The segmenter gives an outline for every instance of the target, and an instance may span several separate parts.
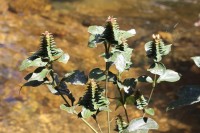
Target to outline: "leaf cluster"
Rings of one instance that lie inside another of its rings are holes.
[[[154,115],[154,109],[148,107],[153,92],[153,90],[148,99],[143,95],[141,89],[136,86],[140,83],[145,83],[152,84],[152,91],[156,86],[156,85],[163,81],[172,82],[178,81],[180,79],[180,75],[176,72],[170,69],[166,69],[165,65],[161,62],[162,58],[171,52],[171,45],[165,45],[159,35],[153,35],[153,40],[145,44],[144,48],[148,58],[152,59],[153,63],[147,71],[156,76],[152,79],[150,75],[142,75],[136,78],[131,77],[123,79],[121,78],[124,71],[128,71],[131,67],[132,63],[132,53],[133,49],[128,46],[127,39],[134,36],[136,33],[134,29],[126,31],[120,29],[116,19],[112,17],[108,17],[104,26],[91,26],[87,29],[90,34],[88,43],[88,47],[95,48],[102,45],[104,48],[104,52],[100,55],[104,59],[106,64],[104,69],[98,67],[91,70],[87,77],[82,71],[76,70],[66,73],[61,79],[53,68],[53,63],[56,61],[67,63],[69,59],[69,55],[65,53],[59,48],[58,49],[51,33],[47,32],[43,33],[41,37],[40,49],[23,61],[20,67],[20,70],[24,70],[30,67],[37,67],[34,71],[25,76],[26,83],[21,87],[28,86],[37,87],[41,85],[46,85],[52,94],[61,96],[64,99],[65,103],[60,106],[61,109],[77,116],[82,119],[92,117],[97,122],[97,117],[99,113],[103,111],[108,113],[111,112],[110,105],[110,100],[108,94],[108,90],[107,83],[110,82],[117,91],[118,93],[115,98],[116,104],[116,109],[121,107],[124,111],[126,118],[126,123],[123,119],[121,115],[116,116],[116,127],[115,131],[122,133],[146,133],[151,129],[157,129],[158,125],[151,117],[145,117],[145,114]],[[85,93],[77,101],[68,87],[68,84],[85,86],[86,90]],[[140,110],[144,113],[143,117],[133,119],[129,122],[129,117],[127,111],[127,106],[132,106]],[[115,73],[109,70],[113,65],[117,71]],[[100,83],[105,83],[105,87],[100,86]],[[81,107],[81,111],[76,111],[79,109],[76,109]],[[70,100],[71,104],[67,101]],[[68,99],[65,98],[66,95]]]

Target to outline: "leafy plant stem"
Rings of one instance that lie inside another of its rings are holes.
[[[106,77],[105,90],[105,97],[108,98],[108,89],[107,91],[108,85],[108,70],[106,70]],[[108,110],[107,113],[107,119],[108,129],[108,133],[110,133],[111,128],[110,125],[110,114]],[[107,63],[106,62],[106,64],[107,64]]]
[[[53,85],[56,91],[58,91],[59,94],[65,102],[68,107],[70,107],[70,105],[68,101],[67,100],[60,91],[57,84],[56,84],[54,76],[53,68],[53,64],[51,62],[49,67],[52,71],[50,73],[51,76],[53,81]]]
[[[149,104],[151,99],[156,86],[156,78],[157,78],[155,73],[154,78],[152,85],[152,89],[147,103],[147,107],[145,108],[147,108]],[[144,111],[143,117],[145,117],[145,113],[146,114]]]
[[[97,129],[95,129],[83,118],[81,118],[82,121],[92,130],[93,130],[94,133],[98,133],[99,132],[95,130]],[[79,114],[77,112],[73,112],[77,115]]]
[[[60,91],[56,86],[55,88],[58,92],[60,96],[61,94],[62,99],[64,100],[68,107],[70,107],[70,104],[69,103]]]
[[[123,106],[125,113],[128,124],[130,122],[129,119],[127,111],[125,105],[123,105]]]
[[[119,87],[117,87],[117,89],[120,95],[120,101],[122,102],[124,111],[125,113],[126,119],[128,123],[130,122],[129,119],[128,114],[126,108],[125,101],[123,97],[122,92],[121,92]],[[118,73],[118,78],[120,81],[121,78],[120,73]]]
[[[108,98],[108,79],[109,65],[107,61],[106,63],[106,69],[105,73],[106,77],[105,86],[105,97]],[[105,43],[104,41],[105,50],[105,54],[107,60],[109,57],[109,51],[110,45],[107,41]],[[111,129],[110,124],[110,114],[108,110],[107,113],[107,121],[108,129],[108,133],[110,133]]]
[[[53,85],[56,90],[57,90],[59,94],[65,102],[69,108],[70,106],[70,105],[66,98],[64,96],[60,91],[58,88],[58,86],[55,81],[53,74],[53,64],[51,63],[49,67],[52,71],[50,73],[52,77],[53,81]],[[81,118],[82,121],[96,133],[98,133],[85,119]],[[75,112],[76,115],[79,115],[77,114],[79,113]]]

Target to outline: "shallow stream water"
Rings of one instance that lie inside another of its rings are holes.
[[[19,95],[19,88],[24,82],[23,78],[29,71],[19,72],[18,68],[21,62],[25,58],[38,48],[39,44],[39,37],[41,33],[47,30],[53,33],[56,42],[58,46],[71,55],[68,65],[56,64],[55,69],[63,76],[65,72],[77,69],[83,70],[87,73],[93,68],[99,66],[103,68],[104,66],[103,60],[99,59],[99,55],[102,49],[91,49],[87,48],[87,42],[88,38],[87,27],[91,25],[103,25],[108,16],[113,16],[117,18],[120,28],[127,30],[133,28],[137,31],[137,35],[128,41],[130,47],[134,48],[133,56],[134,68],[124,75],[128,77],[135,77],[144,72],[149,64],[146,58],[144,50],[144,43],[150,40],[152,34],[159,33],[167,43],[173,43],[173,50],[171,54],[163,60],[166,66],[179,72],[183,75],[180,81],[176,83],[164,83],[158,87],[153,96],[153,104],[150,105],[155,108],[156,115],[153,118],[159,123],[160,127],[157,133],[195,133],[200,132],[199,122],[200,118],[199,112],[200,108],[199,104],[197,104],[168,112],[165,111],[168,103],[176,98],[176,93],[181,86],[189,84],[200,84],[200,71],[190,59],[191,56],[200,55],[200,26],[197,25],[200,20],[200,2],[197,0],[105,0],[52,0],[50,3],[33,7],[28,4],[24,6],[25,3],[10,2],[6,3],[0,0],[0,5],[5,4],[4,8],[0,8],[0,104],[0,133],[67,133],[92,132],[76,116],[72,116],[59,109],[60,104],[63,103],[62,99],[49,93],[46,87],[33,88],[29,87],[24,87]],[[137,117],[142,114],[134,108],[128,106],[130,117]],[[84,88],[72,87],[72,91],[78,96],[84,93]],[[99,121],[106,132],[106,125],[104,122],[105,115],[102,112]],[[111,114],[111,117],[124,111],[120,110]],[[146,95],[150,93],[149,89],[143,89]],[[94,127],[98,128],[92,119],[87,120],[94,123]],[[42,10],[36,10],[41,7],[42,5]],[[150,86],[140,86],[148,88]]]

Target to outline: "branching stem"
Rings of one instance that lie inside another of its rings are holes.
[[[49,66],[52,71],[51,70],[51,74],[53,82],[53,87],[54,85],[55,90],[57,90],[59,94],[65,102],[65,103],[69,108],[70,106],[70,105],[66,98],[64,96],[60,91],[57,84],[56,84],[53,72],[53,66],[52,62],[50,66]],[[91,127],[91,131],[92,130],[96,133],[98,133],[87,121],[83,118],[80,119],[83,121],[90,129]],[[76,115],[79,113],[75,112]]]
[[[157,81],[156,77],[157,79],[156,75],[155,73],[154,78],[152,85],[152,89],[148,100],[146,108],[147,108],[149,104],[151,99],[156,86],[156,79]],[[145,117],[145,113],[146,114],[144,111],[143,117]]]
[[[125,113],[126,119],[128,123],[130,122],[129,119],[126,107],[124,98],[121,91],[119,87],[117,85],[117,89],[120,95],[120,101],[122,102],[124,111]],[[118,74],[118,79],[121,80],[121,77],[119,73]]]
[[[106,63],[106,69],[105,73],[106,77],[105,86],[105,97],[108,98],[108,79],[109,65],[107,61]],[[109,57],[109,53],[110,45],[107,41],[105,42],[104,43],[105,51],[105,55],[106,57],[104,58],[108,59]],[[108,110],[107,113],[107,121],[108,129],[108,133],[110,133],[111,129],[110,124],[110,114]]]

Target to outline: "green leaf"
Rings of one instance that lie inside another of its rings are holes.
[[[29,67],[33,67],[31,66],[36,67],[42,67],[47,65],[47,62],[44,62],[40,59],[42,58],[38,58],[34,60],[33,61],[28,59],[25,59],[20,66],[19,70],[20,68],[20,72],[21,71]]]
[[[117,70],[121,73],[125,70],[129,69],[132,63],[131,60],[132,54],[132,50],[134,49],[129,48],[127,45],[123,44],[122,45],[118,45],[114,48],[113,48],[111,52],[111,57],[106,61],[109,62],[113,62],[113,64],[115,64]]]
[[[135,29],[132,29],[128,31],[118,30],[116,30],[115,38],[118,42],[119,44],[124,43],[121,41],[124,41],[129,38],[134,36],[136,33]]]
[[[133,105],[136,101],[134,96],[130,96],[126,97],[125,103],[127,104],[125,105]]]
[[[90,80],[87,86],[87,90],[83,97],[79,100],[78,104],[79,106],[83,106],[82,111],[80,115],[84,117],[85,112],[87,115],[96,114],[100,112],[101,111],[109,111],[108,105],[110,104],[108,99],[103,96],[103,91],[104,91],[94,80]]]
[[[123,130],[127,128],[126,127],[129,125],[125,122],[124,121],[120,115],[119,114],[116,118],[116,126],[115,131],[117,131],[119,133],[123,133]]]
[[[60,107],[60,109],[65,111],[71,114],[74,114],[76,112],[75,109],[77,106],[74,106],[68,107],[64,104],[61,104]]]
[[[125,70],[126,66],[126,62],[125,57],[121,54],[119,54],[119,56],[118,54],[114,63],[116,67],[116,68],[119,72],[120,73],[121,73]]]
[[[135,102],[135,106],[140,110],[142,110],[148,105],[147,101],[143,95],[142,95],[140,91],[136,91],[134,95]]]
[[[66,81],[64,82],[70,83],[74,85],[85,85],[88,79],[84,73],[85,72],[82,72],[78,70],[73,70],[75,71],[65,74],[64,78],[60,81]]]
[[[135,80],[141,82],[145,82],[152,83],[153,81],[151,77],[149,76],[144,75],[140,76]]]
[[[163,63],[158,62],[154,62],[156,63],[153,63],[147,71],[149,71],[153,74],[162,75],[165,73],[166,69],[166,68]]]
[[[26,77],[25,75],[25,80],[27,80],[27,81],[21,88],[24,86],[30,86],[35,87],[39,86],[44,83],[44,82],[48,80],[47,78],[46,78],[48,74],[51,70],[49,70],[44,67],[41,67],[37,68],[33,73],[29,73]]]
[[[166,45],[163,49],[163,53],[161,54],[165,55],[169,54],[171,52],[171,48],[172,44],[168,44],[170,45]]]
[[[52,85],[48,85],[47,83],[47,86],[49,90],[52,94],[57,94],[58,92]]]
[[[78,115],[79,118],[87,118],[91,117],[91,116],[96,114],[96,111],[92,111],[83,107],[82,110]]]
[[[65,53],[64,55],[63,53],[61,57],[59,57],[58,61],[66,64],[68,61],[70,57],[69,55]]]
[[[47,31],[46,32],[42,34],[41,38],[40,49],[33,54],[25,60],[22,63],[20,67],[20,71],[32,66],[41,67],[45,66],[50,62],[57,60],[61,61],[62,62],[66,62],[68,59],[67,55],[63,55],[62,57],[63,51],[61,49],[56,47],[56,43],[55,42],[52,34]]]
[[[21,87],[26,86],[37,87],[44,83],[45,81],[32,80],[27,82]]]
[[[154,61],[158,62],[161,61],[163,55],[167,55],[171,50],[171,44],[169,45],[165,45],[163,41],[161,40],[159,35],[153,35],[153,39],[155,40],[151,41],[150,41],[145,44],[145,49],[146,53],[149,58],[153,58],[154,60]]]
[[[145,108],[145,113],[146,113],[153,116],[155,114],[154,109],[150,108]]]
[[[49,70],[44,67],[37,67],[39,68],[35,69],[33,73],[30,73],[23,78],[28,81],[33,80],[42,80],[46,77],[50,70]]]
[[[196,57],[191,57],[191,58],[199,68],[200,66],[200,56],[194,56]]]
[[[54,86],[50,84],[47,84],[47,86],[51,93],[55,94],[56,95],[62,95],[60,94],[65,95],[70,99],[72,106],[75,100],[74,96],[73,95],[69,89],[68,88],[65,82],[61,80],[60,82],[58,75],[55,73],[52,75],[50,76],[53,76],[55,81],[57,85],[58,86]]]
[[[179,93],[178,94],[179,97],[178,100],[176,100],[170,103],[168,107],[167,106],[167,111],[173,109],[184,106],[189,105],[190,105],[200,102],[200,85],[189,85],[185,86],[181,88]]]
[[[168,69],[167,69],[164,74],[160,76],[157,80],[157,83],[160,83],[162,81],[172,82],[176,82],[176,81],[180,80],[180,74],[172,70]]]
[[[98,34],[102,34],[104,32],[105,28],[101,26],[89,26],[88,31],[90,33],[94,35]]]
[[[91,35],[89,38],[88,47],[93,48],[97,47],[97,44],[99,44],[103,42],[105,40],[103,40],[101,35],[99,34],[95,35]]]
[[[106,79],[105,71],[104,71],[99,68],[94,68],[96,69],[91,70],[89,74],[89,78],[92,79],[96,80],[97,81],[105,81]],[[110,82],[114,82],[115,83],[117,79],[116,75],[109,71],[108,74],[108,81]]]
[[[145,118],[141,117],[139,118],[133,119],[129,124],[129,125],[126,130],[130,133],[148,133],[148,130],[153,129],[158,129],[159,126],[158,125],[153,119],[144,117]]]
[[[119,88],[124,90],[124,91],[128,96],[133,94],[136,84],[136,82],[134,78],[128,78],[124,80],[122,84],[120,81],[117,81],[117,84]]]
[[[25,80],[29,80],[34,74],[37,75],[43,75],[41,74],[46,75],[42,78],[46,77],[46,76],[48,72],[46,73],[45,74],[44,71],[48,70],[44,67],[39,67],[35,69],[34,72],[30,73],[24,77]],[[43,72],[42,72],[42,71],[43,71]]]
[[[91,26],[88,28],[88,32],[92,34],[91,35],[89,38],[88,46],[91,48],[97,47],[97,44],[101,43],[105,40],[102,38],[103,31],[104,33],[105,28],[101,26]]]

